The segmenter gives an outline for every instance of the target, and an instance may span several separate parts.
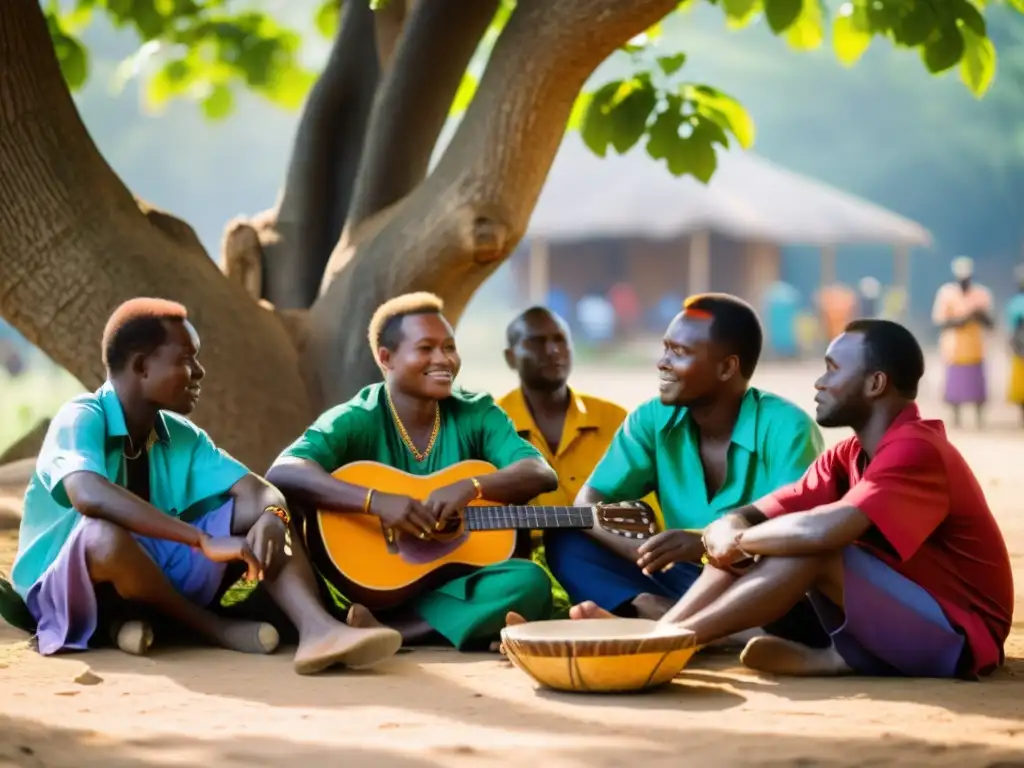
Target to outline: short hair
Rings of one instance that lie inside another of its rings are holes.
[[[872,372],[879,371],[885,373],[894,389],[902,396],[911,400],[916,398],[920,381],[925,374],[925,360],[921,346],[910,330],[895,321],[879,319],[856,319],[845,326],[844,333],[857,333],[863,336],[865,353],[865,367]]]
[[[186,308],[179,303],[159,298],[140,297],[126,301],[114,310],[105,326],[102,339],[102,359],[108,372],[115,373],[122,371],[132,356],[138,353],[149,355],[167,341],[167,332],[165,321],[186,321],[188,316]]]
[[[763,331],[756,312],[750,304],[735,296],[723,293],[704,293],[688,297],[683,303],[683,317],[704,317],[711,320],[711,338],[714,342],[724,344],[738,357],[740,374],[748,380],[753,376],[762,351],[763,343]]]
[[[561,325],[565,325],[564,319],[554,311],[546,307],[539,305],[533,305],[515,316],[508,324],[506,330],[506,341],[509,348],[515,346],[520,340],[522,335],[519,330],[521,324],[533,317],[544,315],[552,318]]]
[[[415,292],[398,296],[387,301],[375,310],[369,324],[368,333],[370,348],[375,360],[378,358],[378,349],[383,346],[391,351],[395,350],[401,341],[401,322],[406,316],[421,314],[441,314],[444,306],[443,300],[435,294],[428,292]]]

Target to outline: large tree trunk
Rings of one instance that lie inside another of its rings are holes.
[[[251,261],[254,253],[261,270],[261,296],[279,309],[306,309],[315,301],[325,267],[345,223],[363,147],[367,123],[379,79],[378,51],[375,42],[375,15],[367,2],[344,2],[338,29],[327,63],[307,97],[292,146],[292,151],[281,196],[274,208],[247,219],[229,222],[222,249],[225,265],[240,253]],[[382,38],[392,45],[402,21],[391,11],[380,26]]]
[[[666,15],[676,4],[675,0],[520,0],[497,42],[478,90],[449,146],[429,177],[398,202],[381,210],[392,198],[386,194],[374,198],[376,204],[361,208],[358,192],[353,207],[366,220],[343,236],[328,265],[323,294],[311,310],[309,352],[317,360],[321,399],[338,403],[378,375],[363,330],[377,305],[392,296],[411,290],[432,290],[446,301],[446,314],[455,322],[478,287],[503,261],[521,239],[562,138],[574,102],[588,76],[613,50]],[[407,116],[397,102],[389,114],[375,109],[369,135],[378,136],[378,121],[400,124]],[[388,80],[414,77],[401,66],[402,53],[411,38],[404,38]],[[452,94],[442,88],[433,95],[448,108]],[[359,178],[359,190],[385,182]]]
[[[366,0],[347,3],[332,59],[306,107],[282,200],[276,210],[229,230],[224,278],[185,223],[134,199],[96,150],[63,83],[37,0],[1,0],[0,5],[0,314],[89,388],[103,381],[99,342],[105,318],[119,302],[136,295],[165,296],[186,304],[204,340],[202,357],[209,373],[196,419],[225,448],[260,471],[324,404],[338,402],[378,376],[364,338],[369,317],[380,303],[406,290],[432,290],[446,299],[448,316],[456,322],[475,290],[509,254],[523,234],[562,137],[572,105],[587,77],[615,48],[671,11],[676,0],[520,0],[495,48],[475,98],[435,170],[424,179],[432,151],[464,69],[494,11],[497,0],[391,0],[369,32]],[[281,254],[264,253],[276,236]],[[340,231],[325,271],[322,264]],[[320,282],[320,295],[306,313]]]
[[[262,468],[304,427],[311,414],[295,348],[280,319],[251,300],[240,287],[228,282],[193,238],[168,234],[175,228],[152,223],[100,155],[82,123],[62,77],[38,0],[4,0],[0,5],[0,315],[90,389],[104,381],[99,342],[106,319],[119,302],[141,294],[179,300],[187,306],[203,339],[202,358],[208,372],[204,398],[194,416],[224,447],[255,468]]]

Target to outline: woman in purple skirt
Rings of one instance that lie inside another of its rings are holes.
[[[933,321],[940,329],[940,351],[946,370],[944,399],[952,408],[954,425],[960,426],[960,406],[969,403],[976,406],[978,427],[982,426],[984,406],[987,399],[987,388],[984,364],[985,331],[993,327],[992,310],[992,297],[989,290],[973,281],[974,264],[970,257],[960,256],[951,263],[955,281],[944,284],[936,294],[933,310]]]

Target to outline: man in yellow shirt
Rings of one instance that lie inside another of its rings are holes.
[[[571,390],[568,385],[573,360],[571,334],[565,321],[555,313],[543,307],[531,307],[512,320],[507,329],[506,363],[519,375],[520,385],[497,402],[511,418],[518,433],[536,447],[558,474],[559,488],[533,499],[532,504],[548,506],[572,505],[579,491],[607,449],[627,413],[622,407],[603,399]],[[653,497],[644,500],[653,506]]]

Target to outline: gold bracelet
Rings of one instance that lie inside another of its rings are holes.
[[[483,494],[481,485],[475,477],[471,477],[470,479],[476,490],[476,500],[479,500],[483,498]]]
[[[266,513],[268,512],[278,517],[286,526],[290,524],[291,520],[291,517],[287,510],[278,505],[268,505],[262,510]]]
[[[366,498],[364,502],[363,511],[364,514],[369,514],[372,496],[375,490],[371,488],[367,490]]]

